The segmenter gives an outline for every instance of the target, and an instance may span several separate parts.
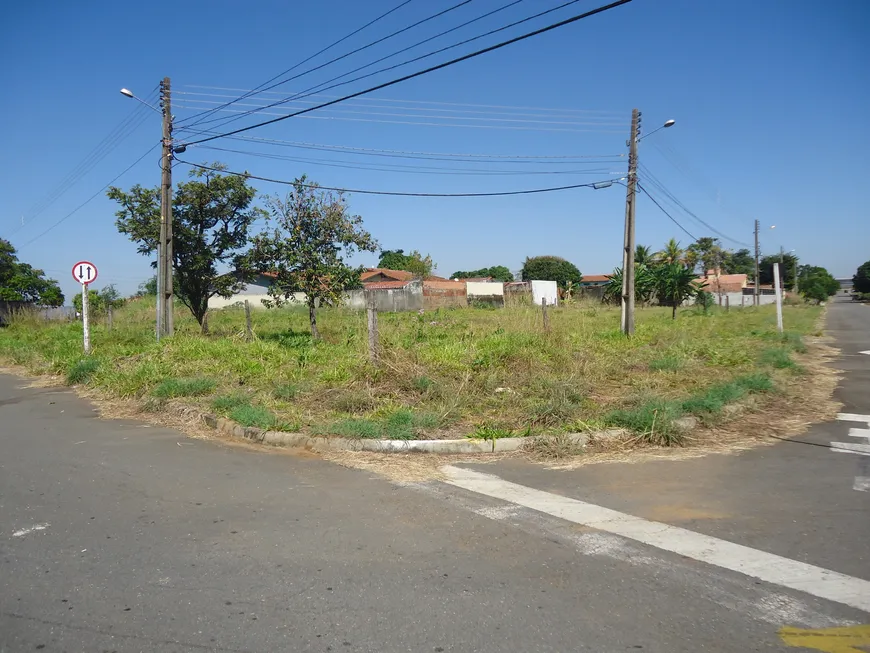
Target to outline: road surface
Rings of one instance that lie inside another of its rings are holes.
[[[112,651],[555,652],[796,651],[795,643],[832,646],[870,644],[870,566],[870,492],[855,489],[865,455],[832,451],[831,442],[863,442],[849,431],[870,427],[858,421],[821,424],[800,439],[731,456],[715,456],[679,462],[592,466],[568,472],[547,471],[530,464],[462,465],[451,470],[448,481],[398,485],[366,472],[339,467],[315,458],[242,449],[135,422],[99,420],[89,404],[64,389],[28,388],[18,379],[0,375],[0,651]],[[870,415],[870,356],[858,352],[870,349],[870,307],[837,303],[831,309],[829,324],[845,355],[838,365],[847,372],[838,394],[850,415]]]

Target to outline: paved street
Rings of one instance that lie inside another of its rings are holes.
[[[100,421],[88,404],[64,389],[27,388],[19,379],[0,375],[0,651],[366,651],[597,652],[796,651],[778,634],[779,628],[815,629],[846,628],[825,636],[786,631],[786,640],[830,646],[859,646],[870,618],[870,493],[859,488],[869,457],[856,450],[832,451],[831,442],[863,444],[861,415],[870,415],[870,354],[870,306],[834,303],[828,324],[844,353],[837,365],[847,372],[838,393],[847,419],[817,426],[797,440],[733,455],[627,465],[599,465],[561,472],[521,463],[457,466],[444,482],[396,485],[370,473],[342,468],[312,457],[243,449],[129,421]]]

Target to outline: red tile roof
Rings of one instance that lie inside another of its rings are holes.
[[[401,289],[407,286],[411,281],[383,281],[379,282],[375,282],[363,283],[364,290],[398,289]]]
[[[411,272],[400,270],[394,270],[383,268],[370,268],[361,274],[361,281],[365,282],[366,280],[380,275],[395,281],[408,281],[414,278],[414,276]]]
[[[695,280],[702,284],[705,290],[712,292],[740,292],[743,288],[747,287],[747,274],[725,274],[718,277],[712,275],[707,277],[700,277]]]
[[[600,275],[583,275],[581,282],[608,282],[610,279],[610,275],[598,274]]]

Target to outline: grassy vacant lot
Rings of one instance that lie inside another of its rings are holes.
[[[177,335],[157,345],[153,333],[153,308],[150,301],[136,301],[116,313],[111,333],[98,320],[92,334],[93,355],[82,357],[80,323],[45,325],[22,318],[0,332],[0,361],[25,366],[34,373],[63,375],[69,384],[85,383],[110,397],[139,398],[152,410],[177,397],[227,416],[245,425],[357,437],[456,437],[473,433],[490,438],[622,425],[666,444],[679,437],[672,420],[689,413],[713,421],[725,405],[750,395],[776,392],[777,384],[802,371],[792,355],[805,352],[802,337],[815,331],[819,307],[786,306],[787,334],[776,333],[774,307],[736,309],[731,311],[684,309],[673,322],[666,307],[638,310],[636,335],[628,340],[618,332],[619,309],[596,306],[569,306],[550,310],[551,333],[543,333],[540,309],[521,307],[496,310],[466,309],[380,315],[381,365],[376,369],[368,362],[365,314],[337,308],[320,311],[322,342],[311,341],[305,310],[292,309],[253,312],[254,342],[245,342],[243,310],[226,309],[210,315],[211,336],[201,336],[192,318],[180,308],[177,312]]]

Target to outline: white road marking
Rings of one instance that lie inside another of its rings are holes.
[[[651,546],[765,581],[870,612],[870,582],[833,571],[659,522],[651,521],[578,500],[545,492],[506,481],[498,477],[452,466],[445,466],[446,483],[477,493],[519,505],[572,522],[625,537]]]
[[[849,437],[861,438],[866,439],[870,445],[870,428],[866,429],[854,428],[850,428],[849,433]]]
[[[861,354],[870,355],[870,350],[867,350],[859,352]]]
[[[43,524],[38,524],[31,527],[22,529],[16,531],[11,535],[14,537],[21,537],[35,531],[41,531],[46,529],[50,525],[47,523]]]
[[[850,453],[862,455],[870,455],[870,444],[847,443],[843,442],[832,442],[830,446],[832,451],[842,453]]]
[[[849,413],[840,413],[837,415],[837,419],[843,421],[848,421],[863,422],[870,425],[870,415],[865,415]]]
[[[866,476],[856,476],[853,486],[853,490],[860,491],[870,492],[870,477]]]

